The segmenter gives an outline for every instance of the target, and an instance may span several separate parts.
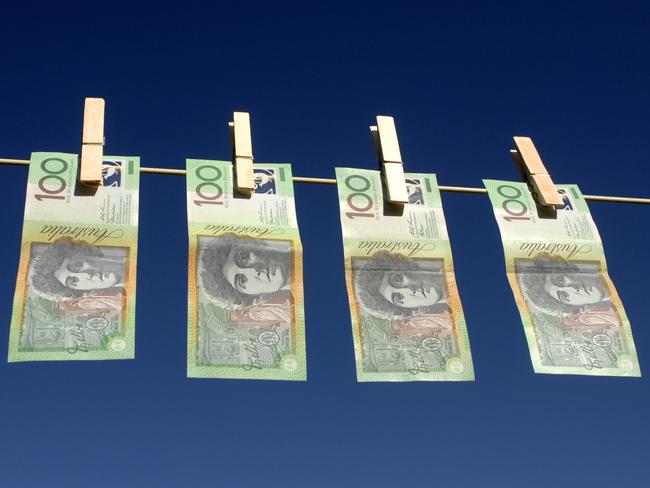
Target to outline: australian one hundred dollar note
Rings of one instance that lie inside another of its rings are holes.
[[[553,214],[539,212],[526,183],[490,180],[484,180],[499,227],[504,248],[507,274],[523,324],[534,369],[536,373],[570,374],[605,376],[640,376],[640,369],[629,322],[618,294],[609,275],[601,239],[583,196],[576,185],[557,185],[564,204]]]
[[[102,172],[102,186],[92,190],[77,182],[78,156],[71,154],[38,152],[32,154],[29,170],[20,258],[11,324],[8,357],[10,362],[44,360],[129,359],[134,357],[134,342],[139,179],[139,159],[135,157],[118,157],[104,156]]]
[[[358,381],[445,381],[474,380],[474,374],[467,329],[455,278],[450,245],[435,174],[406,174],[409,202],[400,212],[385,204],[380,171],[338,168],[336,172],[345,256],[346,281],[352,322],[357,375]]]
[[[302,250],[296,218],[291,168],[289,164],[254,164],[255,191],[248,198],[234,193],[232,162],[189,159],[187,163],[187,201],[189,236],[188,336],[187,364],[189,377],[292,380],[306,380],[306,367],[302,267]]]

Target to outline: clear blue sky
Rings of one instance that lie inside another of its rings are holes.
[[[642,486],[648,478],[650,343],[648,300],[650,207],[594,203],[590,207],[603,237],[610,269],[631,321],[644,379],[533,375],[519,316],[505,276],[502,246],[486,196],[442,194],[477,374],[475,384],[356,384],[335,187],[296,185],[296,200],[304,250],[308,383],[186,379],[187,240],[184,178],[143,174],[141,182],[136,361],[0,364],[1,484],[8,487],[169,486],[414,486]],[[376,114],[394,115],[408,170],[437,173],[441,185],[480,186],[482,178],[517,179],[508,151],[513,135],[532,135],[556,182],[579,184],[584,193],[649,196],[650,12],[647,1],[574,4],[544,2],[431,3],[335,3],[223,2],[201,7],[186,1],[174,5],[107,2],[70,7],[60,3],[3,5],[0,51],[0,157],[28,158],[31,151],[78,152],[84,96],[105,97],[107,154],[141,155],[143,164],[182,168],[186,157],[227,159],[231,152],[226,124],[234,110],[251,111],[256,160],[293,163],[294,175],[333,177],[336,164],[375,168],[376,160],[367,128]],[[6,326],[0,337],[0,351],[6,351],[22,224],[26,168],[2,167],[0,314]]]

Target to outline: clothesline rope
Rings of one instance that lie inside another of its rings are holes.
[[[622,203],[645,204],[650,204],[650,198],[613,196],[593,195],[584,195],[585,200]],[[140,167],[140,173],[176,175],[185,175],[187,170],[181,169],[177,169],[150,167]],[[484,188],[451,186],[439,185],[439,191],[480,194],[486,194],[487,190]],[[336,185],[336,179],[312,177],[293,176],[293,181],[299,183],[323,184]],[[29,166],[30,161],[28,160],[0,158],[0,164]]]

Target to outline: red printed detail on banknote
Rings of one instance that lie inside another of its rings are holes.
[[[438,314],[424,314],[416,315],[403,319],[398,319],[393,322],[393,327],[396,331],[407,334],[410,332],[415,332],[419,331],[423,332],[438,331],[444,331],[451,332],[453,325],[449,312],[446,311]]]
[[[286,296],[274,296],[265,301],[245,307],[230,311],[230,318],[233,325],[287,325],[292,323],[292,304],[288,295]]]
[[[574,315],[568,316],[563,318],[564,325],[571,327],[582,327],[586,328],[601,327],[610,327],[619,328],[621,324],[619,317],[613,305],[597,307],[579,313]]]
[[[72,315],[85,314],[89,312],[97,313],[116,312],[120,312],[123,307],[123,293],[117,292],[112,294],[104,292],[100,294],[84,296],[76,299],[62,301],[57,304],[57,311],[64,315]]]

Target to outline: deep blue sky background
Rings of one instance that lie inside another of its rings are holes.
[[[284,486],[644,486],[649,476],[650,346],[648,299],[650,207],[600,203],[589,205],[603,237],[611,274],[630,317],[644,379],[533,375],[519,316],[505,276],[502,246],[487,196],[442,194],[477,375],[476,383],[356,384],[335,187],[296,185],[296,200],[304,251],[308,370],[308,383],[186,379],[186,238],[185,181],[182,177],[143,175],[141,181],[136,361],[0,364],[0,483],[4,486]],[[427,3],[328,3],[317,6],[271,2],[127,5],[115,2],[33,5],[3,5],[0,50],[0,157],[28,158],[31,151],[79,151],[84,96],[106,98],[106,154],[141,155],[143,165],[182,168],[186,157],[230,158],[227,124],[233,110],[251,111],[256,161],[292,162],[295,175],[333,177],[335,165],[377,166],[367,127],[377,114],[394,115],[408,170],[437,173],[441,185],[480,186],[482,177],[517,179],[508,151],[513,135],[532,135],[556,182],[579,184],[584,193],[649,196],[650,8],[647,2],[569,5],[545,2]],[[20,240],[27,169],[22,167],[2,167],[0,314],[6,325],[0,336],[0,351],[6,351]]]

